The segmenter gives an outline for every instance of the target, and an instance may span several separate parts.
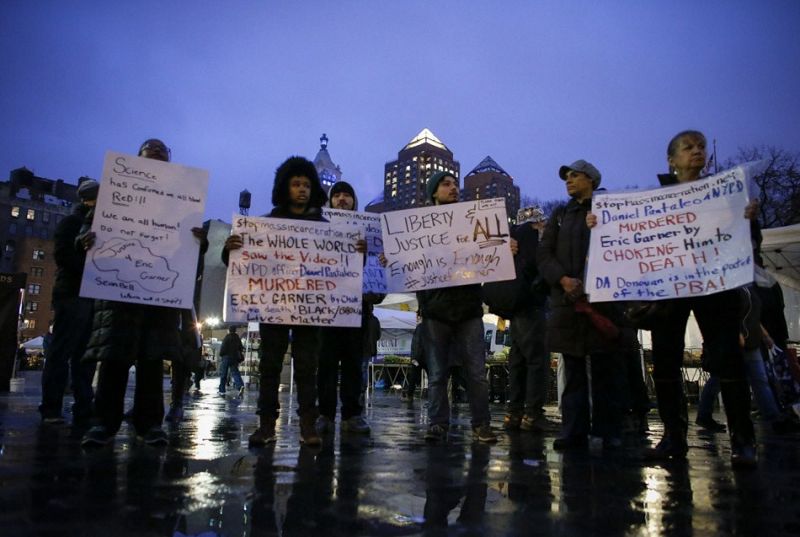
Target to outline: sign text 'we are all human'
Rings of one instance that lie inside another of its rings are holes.
[[[232,233],[241,236],[244,247],[230,252],[225,295],[226,303],[224,315],[226,322],[255,322],[271,324],[361,327],[362,267],[362,255],[356,251],[359,231],[348,226],[338,226],[325,222],[269,218],[247,217],[233,215]]]
[[[597,218],[597,224],[592,230],[586,277],[586,287],[592,302],[635,300],[656,300],[708,295],[747,284],[753,281],[753,263],[749,221],[743,217],[748,201],[747,186],[749,178],[746,168],[738,167],[701,180],[640,192],[596,194],[593,199],[593,213]]]

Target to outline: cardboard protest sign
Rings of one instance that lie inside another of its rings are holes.
[[[750,283],[753,279],[753,263],[749,221],[742,216],[748,201],[747,186],[748,178],[744,168],[736,168],[705,179],[647,191],[594,195],[592,212],[597,216],[597,226],[592,229],[585,286],[592,302],[634,300],[653,300],[708,295]]]
[[[378,260],[378,256],[383,250],[383,243],[381,235],[380,215],[372,213],[352,211],[328,208],[323,208],[323,216],[333,224],[349,225],[358,229],[361,238],[365,239],[367,243],[367,256],[363,271],[363,293],[387,293],[386,279],[384,270]]]
[[[513,259],[509,244],[510,240],[504,198],[495,198],[382,213],[381,218],[384,254],[387,259],[386,274],[388,291],[393,292],[408,292],[429,289],[504,280],[516,278]]]
[[[96,235],[95,246],[87,252],[80,293],[83,297],[161,306],[192,308],[200,241],[192,235],[191,228],[202,226],[209,173],[204,170],[109,151],[106,155],[92,227]]]
[[[231,233],[242,236],[244,247],[230,252],[226,281],[224,318],[226,322],[254,322],[275,324],[361,327],[362,271],[362,255],[355,250],[359,232],[347,226],[338,226],[325,222],[270,218],[234,216]]]

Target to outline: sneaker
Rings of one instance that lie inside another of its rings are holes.
[[[114,437],[104,426],[94,426],[86,432],[81,442],[81,446],[84,448],[89,448],[102,446],[111,442]]]
[[[238,397],[241,398],[244,396],[245,391],[245,387],[243,384],[238,390]]]
[[[446,441],[448,436],[448,427],[445,425],[435,424],[430,426],[424,436],[425,441],[431,443],[437,443]]]
[[[504,417],[503,424],[503,428],[507,430],[515,430],[519,429],[521,425],[522,417],[518,414],[509,413]]]
[[[473,428],[473,439],[481,442],[490,443],[494,443],[498,441],[496,434],[492,431],[491,426],[487,423]]]
[[[165,417],[165,420],[170,423],[176,424],[182,421],[184,413],[183,406],[171,405]]]
[[[167,435],[163,429],[159,426],[155,426],[151,428],[141,437],[143,442],[148,445],[155,446],[166,446],[168,443],[168,439]]]
[[[357,434],[370,434],[371,430],[370,426],[363,416],[353,416],[341,422],[341,431]]]
[[[575,436],[576,437],[560,437],[555,439],[553,443],[553,449],[556,451],[562,451],[584,449],[588,447],[588,438]]]
[[[317,432],[321,435],[325,435],[334,433],[335,429],[335,425],[333,420],[324,415],[320,415],[317,419],[315,424]]]
[[[268,444],[276,441],[275,425],[274,421],[267,423],[263,420],[260,427],[249,436],[248,443],[249,447],[262,447]]]
[[[322,440],[316,430],[315,423],[315,419],[312,417],[306,417],[300,419],[300,443],[310,446],[317,446],[321,444]]]
[[[709,432],[716,433],[721,433],[726,432],[727,428],[726,425],[718,422],[712,417],[698,417],[695,422],[699,426]]]

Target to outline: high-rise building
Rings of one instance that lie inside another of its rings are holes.
[[[386,163],[384,177],[384,190],[382,210],[387,211],[423,206],[427,204],[426,193],[426,186],[428,178],[435,173],[441,171],[451,172],[458,180],[460,172],[459,162],[455,161],[452,151],[444,144],[429,130],[425,128],[399,151],[397,160]],[[370,209],[376,212],[374,204],[370,204]]]
[[[342,174],[340,167],[333,162],[327,149],[329,140],[324,132],[320,138],[320,148],[313,162],[320,178],[323,187],[326,193],[329,192],[331,186],[336,182],[341,180]]]
[[[520,203],[520,190],[518,186],[514,185],[513,178],[488,155],[471,171],[465,176],[461,195],[462,201],[501,197],[506,199],[506,208],[509,222],[513,222],[519,209]]]
[[[9,181],[0,183],[0,272],[13,273],[27,273],[27,281],[23,316],[24,322],[21,337],[25,339],[45,334],[52,319],[51,297],[56,268],[53,237],[57,225],[65,215],[71,214],[72,206],[77,200],[77,185],[35,176],[33,172],[25,168],[11,170]],[[78,184],[86,178],[80,178]]]

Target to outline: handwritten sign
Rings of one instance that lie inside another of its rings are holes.
[[[80,293],[84,297],[142,304],[189,308],[192,304],[200,242],[192,235],[191,228],[202,226],[209,174],[204,170],[109,151],[106,155],[92,228],[96,235],[95,246],[87,253]]]
[[[339,226],[325,222],[315,222],[285,219],[234,216],[231,233],[242,236],[244,248],[231,251],[226,280],[226,303],[224,315],[226,322],[257,322],[271,324],[334,326],[361,326],[362,274],[362,255],[356,251],[357,231],[348,226]]]
[[[749,222],[743,216],[748,200],[747,188],[748,178],[744,168],[736,168],[705,179],[647,191],[611,194],[596,194],[593,199],[593,211],[599,223],[592,229],[586,279],[586,286],[592,302],[627,300],[653,300],[708,295],[741,286],[753,281],[753,264]]]
[[[386,270],[387,286],[390,292],[412,291],[504,280],[515,278],[513,258],[509,245],[510,239],[503,197],[382,213],[381,217],[384,252],[387,262]]]
[[[333,224],[349,225],[358,229],[361,238],[365,239],[367,244],[367,256],[363,271],[363,293],[388,293],[384,268],[380,264],[378,257],[383,250],[383,243],[381,233],[380,215],[373,213],[350,211],[328,208],[323,208],[323,216]]]

